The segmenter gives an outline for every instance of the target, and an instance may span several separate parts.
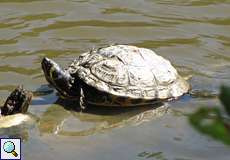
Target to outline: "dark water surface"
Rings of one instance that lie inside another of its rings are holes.
[[[0,0],[0,91],[1,103],[5,99],[9,92],[19,84],[23,84],[25,88],[34,91],[46,83],[40,65],[41,59],[45,56],[52,58],[64,66],[70,63],[73,57],[94,47],[99,47],[113,43],[131,44],[152,49],[161,55],[170,60],[183,76],[192,76],[190,82],[194,91],[203,95],[207,93],[212,95],[198,98],[185,96],[178,101],[168,103],[156,109],[148,108],[141,108],[121,110],[110,110],[93,108],[85,113],[70,110],[72,105],[61,102],[54,93],[35,97],[29,111],[37,120],[36,124],[31,123],[5,129],[0,129],[0,135],[19,136],[23,138],[23,158],[36,160],[47,159],[114,160],[121,159],[133,160],[135,159],[142,160],[146,159],[155,160],[194,160],[215,159],[228,160],[230,155],[230,148],[224,145],[198,133],[190,127],[184,114],[193,111],[202,105],[219,104],[215,96],[221,83],[230,85],[230,0],[118,0],[114,1],[102,0]]]

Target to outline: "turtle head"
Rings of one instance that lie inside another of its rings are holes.
[[[60,93],[63,98],[72,98],[77,97],[77,93],[75,89],[76,86],[74,78],[66,71],[61,68],[57,63],[47,57],[43,58],[43,59],[41,63],[44,74],[47,81]]]
[[[26,113],[28,109],[30,103],[32,99],[32,92],[27,91],[21,86],[19,86],[10,94],[5,102],[4,106],[1,109],[1,115],[7,116],[5,115],[10,115],[18,113]]]

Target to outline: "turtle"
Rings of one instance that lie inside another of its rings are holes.
[[[44,96],[52,93],[53,91],[45,85],[41,85],[40,87],[33,91],[31,91],[24,89],[23,85],[19,85],[12,91],[5,101],[4,105],[2,106],[0,106],[0,116],[4,116],[13,115],[18,113],[22,113],[23,114],[27,113],[30,103],[31,105],[32,97],[37,96]]]
[[[13,126],[17,126],[21,124],[24,124],[24,122],[31,122],[32,118],[30,115],[26,114],[28,110],[28,108],[31,102],[33,94],[32,93],[32,92],[25,90],[21,84],[20,86],[19,86],[13,90],[7,98],[3,106],[0,107],[1,108],[0,111],[1,111],[0,116],[0,129],[7,128],[9,128]],[[1,133],[5,131],[1,130],[2,131]]]
[[[19,113],[26,113],[28,109],[30,102],[31,104],[32,96],[33,96],[32,92],[25,90],[21,85],[17,87],[17,88],[13,90],[7,98],[4,104],[1,108],[1,115],[4,116],[11,115]]]
[[[46,57],[43,58],[41,64],[45,77],[49,84],[55,88],[61,97],[66,99],[77,100],[81,107],[83,109],[89,105],[116,107],[127,107],[149,105],[177,99],[181,96],[190,91],[190,85],[183,77],[179,75],[177,71],[168,60],[156,54],[153,50],[130,45],[111,45],[105,47],[97,48],[81,54],[74,59],[67,68],[63,68],[54,61]]]

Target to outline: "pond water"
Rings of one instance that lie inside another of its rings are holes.
[[[83,52],[95,47],[99,47],[114,43],[135,45],[152,49],[164,57],[170,60],[183,77],[192,76],[190,80],[194,93],[201,95],[193,97],[187,95],[176,101],[167,103],[155,109],[148,107],[129,109],[121,109],[91,108],[85,113],[72,110],[73,105],[58,99],[54,91],[46,94],[34,96],[29,112],[35,121],[18,126],[0,130],[0,136],[21,137],[23,141],[23,158],[36,160],[43,159],[74,159],[87,160],[92,159],[96,160],[109,159],[142,160],[146,159],[159,160],[204,160],[229,159],[230,153],[230,148],[199,133],[192,128],[187,121],[186,113],[190,113],[203,105],[218,105],[219,103],[216,97],[220,84],[230,84],[230,0],[224,0],[97,0],[0,0],[0,98],[2,103],[13,88],[22,83],[25,88],[34,91],[47,85],[40,66],[41,59],[45,56],[52,58],[63,66],[67,66],[73,58]]]

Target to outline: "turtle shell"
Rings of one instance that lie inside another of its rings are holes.
[[[82,80],[88,85],[93,87],[101,91],[117,96],[142,99],[165,99],[176,98],[189,91],[190,85],[178,74],[176,70],[169,61],[158,55],[149,49],[126,45],[115,45],[107,47],[93,50],[89,52],[81,54],[69,67],[66,71],[69,71],[71,75],[79,77]]]

